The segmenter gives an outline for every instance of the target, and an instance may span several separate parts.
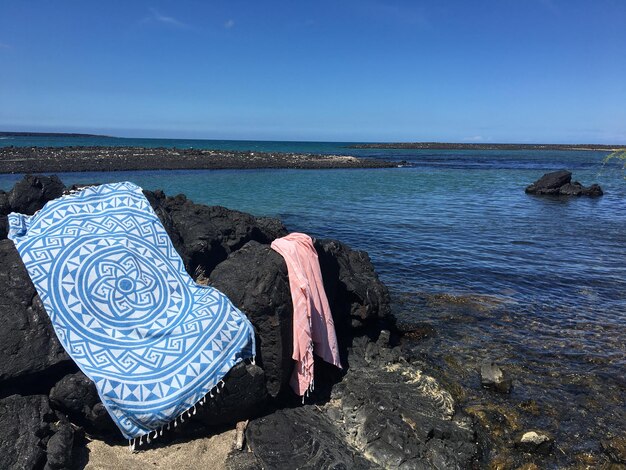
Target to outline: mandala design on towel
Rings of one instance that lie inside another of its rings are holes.
[[[10,233],[35,285],[61,343],[79,366],[95,383],[104,405],[127,438],[138,437],[167,424],[196,403],[219,382],[235,363],[254,354],[254,335],[250,321],[217,289],[196,285],[186,272],[183,263],[162,225],[138,186],[128,183],[117,183],[87,188],[79,193],[52,201],[34,216],[9,215]]]

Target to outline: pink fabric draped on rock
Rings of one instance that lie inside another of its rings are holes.
[[[293,233],[272,242],[271,247],[283,256],[287,265],[293,306],[293,358],[297,363],[290,381],[291,386],[298,395],[302,396],[313,389],[313,352],[329,363],[341,368],[334,324],[324,287],[318,257],[311,238],[304,233]]]

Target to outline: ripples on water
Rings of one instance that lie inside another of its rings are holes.
[[[137,172],[60,175],[65,183],[130,180],[148,189],[162,188],[168,194],[184,193],[195,202],[220,205],[261,215],[279,216],[291,230],[305,231],[319,237],[331,237],[368,251],[383,280],[389,285],[396,303],[396,312],[404,321],[432,323],[440,333],[420,346],[442,361],[452,360],[465,364],[457,373],[476,388],[478,362],[490,356],[506,364],[517,375],[515,398],[537,400],[556,414],[556,426],[561,429],[564,453],[598,448],[595,435],[624,427],[626,353],[626,181],[619,165],[602,166],[603,152],[489,151],[433,151],[345,150],[333,144],[304,144],[306,148],[271,147],[272,143],[256,143],[258,150],[303,150],[393,158],[411,162],[408,168],[365,170],[293,170]],[[598,199],[537,198],[524,194],[524,187],[547,171],[568,168],[582,184],[601,183],[606,195]],[[489,296],[496,304],[485,303],[489,308],[453,308],[424,300],[438,293]],[[18,176],[0,176],[0,188],[9,189]]]

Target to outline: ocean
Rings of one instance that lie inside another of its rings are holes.
[[[0,146],[51,146],[86,145],[199,148],[339,154],[407,161],[407,167],[364,170],[236,170],[158,171],[59,174],[66,184],[130,180],[147,189],[162,189],[169,195],[183,193],[196,202],[281,218],[289,229],[341,240],[356,249],[367,250],[381,278],[391,289],[395,314],[403,324],[433,327],[436,333],[415,344],[415,351],[432,357],[429,367],[444,371],[469,390],[462,400],[472,407],[497,399],[480,389],[478,369],[482,359],[495,359],[514,377],[514,389],[507,404],[536,402],[541,413],[521,413],[521,422],[553,432],[562,451],[570,456],[599,450],[599,440],[625,425],[626,391],[626,173],[619,163],[603,163],[607,153],[594,151],[410,150],[349,149],[345,143],[174,140],[162,139],[64,138],[14,137],[0,139]],[[546,172],[567,168],[583,184],[599,183],[606,194],[600,198],[543,198],[524,194],[524,188]],[[22,175],[0,175],[0,189],[8,190]]]

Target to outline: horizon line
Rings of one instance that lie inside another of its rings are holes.
[[[112,135],[88,133],[89,132],[59,132],[51,131],[47,132],[39,131],[0,131],[0,136],[34,137],[41,136],[89,137],[119,139],[179,140],[208,141],[256,142],[290,142],[313,143],[337,143],[360,144],[399,145],[453,145],[476,146],[487,145],[510,146],[592,146],[606,147],[626,148],[626,144],[582,142],[574,143],[550,142],[526,142],[466,141],[415,140],[402,140],[386,141],[364,140],[360,141],[352,140],[305,140],[283,139],[237,139],[170,137],[155,137],[141,136],[125,137]]]

